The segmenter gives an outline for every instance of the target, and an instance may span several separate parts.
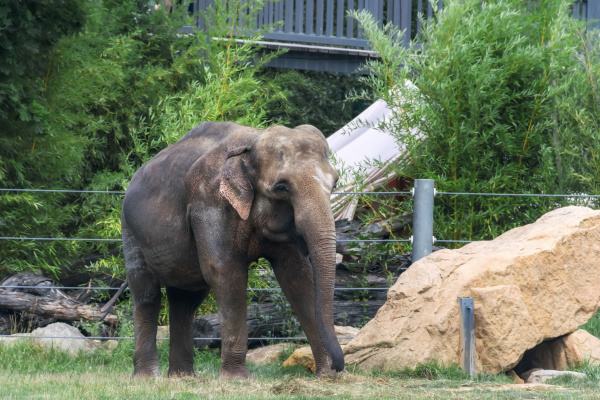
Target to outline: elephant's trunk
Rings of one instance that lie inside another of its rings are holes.
[[[317,330],[322,344],[331,359],[331,369],[341,372],[344,368],[344,356],[334,331],[333,306],[335,279],[335,255],[336,243],[335,226],[328,196],[311,196],[311,201],[303,200],[304,207],[295,209],[295,220],[297,228],[306,241],[313,270],[314,294]],[[315,197],[324,197],[317,201]]]

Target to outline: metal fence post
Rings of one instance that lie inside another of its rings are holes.
[[[474,298],[458,298],[458,301],[460,309],[460,354],[459,363],[464,372],[472,376],[476,376],[475,361],[475,350],[474,327]]]
[[[414,183],[413,195],[414,199],[413,225],[412,248],[412,261],[413,263],[431,253],[434,239],[433,234],[433,208],[435,192],[434,185],[434,180],[428,179],[416,179]]]

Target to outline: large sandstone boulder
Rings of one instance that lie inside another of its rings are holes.
[[[364,368],[398,369],[436,361],[445,365],[459,362],[459,316],[458,297],[474,297],[475,303],[476,371],[494,373],[510,370],[518,363],[525,351],[546,340],[570,333],[593,316],[600,306],[600,212],[583,207],[566,207],[546,214],[533,224],[511,230],[492,241],[472,243],[460,249],[438,251],[412,265],[389,291],[387,301],[377,314],[345,348],[346,362]]]

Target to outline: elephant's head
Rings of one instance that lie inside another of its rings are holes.
[[[330,203],[330,195],[339,177],[329,162],[329,147],[322,133],[313,126],[304,125],[291,129],[279,126],[274,126],[255,135],[241,135],[242,140],[231,144],[227,160],[223,168],[220,192],[237,211],[241,218],[250,220],[264,237],[275,242],[296,241],[304,253],[309,256],[313,269],[317,329],[322,343],[332,360],[331,368],[340,372],[344,367],[343,354],[334,332],[333,315],[333,292],[335,280],[335,251],[336,239],[334,221]]]

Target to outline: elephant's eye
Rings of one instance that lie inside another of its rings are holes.
[[[278,192],[280,193],[289,191],[287,182],[283,181],[279,181],[281,182],[278,182],[274,185],[273,190],[274,192]]]

